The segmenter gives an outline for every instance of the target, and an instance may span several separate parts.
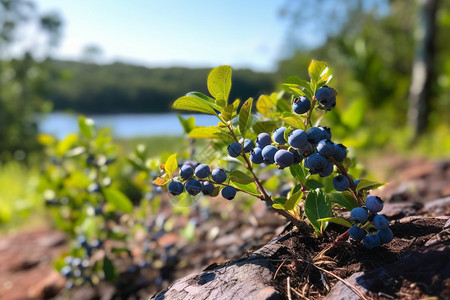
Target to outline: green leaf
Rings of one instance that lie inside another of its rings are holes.
[[[286,100],[281,98],[282,99],[278,99],[277,104],[277,111],[281,113],[288,112],[292,111],[291,106],[291,104],[287,101]]]
[[[237,99],[231,104],[227,106],[221,111],[221,115],[222,117],[225,121],[229,121],[233,119],[236,116],[237,112],[237,108],[239,107],[240,101],[241,100]]]
[[[356,189],[358,193],[361,190],[374,190],[386,184],[384,183],[380,183],[363,179],[358,184]]]
[[[289,126],[285,131],[284,130],[283,136],[286,141],[288,141],[289,136],[293,129],[293,128]]]
[[[354,197],[351,193],[351,192],[346,191],[341,193],[335,192],[329,194],[329,197],[332,202],[340,206],[345,208],[350,211],[354,208],[359,206],[358,203]]]
[[[247,131],[250,127],[252,122],[252,111],[253,98],[249,98],[242,106],[239,113],[239,129],[241,134],[245,139],[245,135]]]
[[[286,210],[285,205],[286,201],[287,203],[287,198],[283,197],[280,197],[273,199],[274,204],[271,206],[275,209],[277,209]]]
[[[254,194],[260,194],[257,188],[255,183],[254,182],[247,184],[241,184],[236,182],[232,182],[231,185],[244,191]]]
[[[337,217],[330,217],[326,218],[319,219],[316,221],[325,222],[330,222],[344,226],[349,228],[353,225],[350,222],[345,219]]]
[[[305,126],[302,119],[299,115],[289,112],[284,112],[280,118],[291,126],[299,129],[306,130]]]
[[[290,196],[286,202],[284,206],[286,210],[291,210],[295,208],[302,198],[303,196],[303,192],[300,190]]]
[[[128,197],[118,190],[110,187],[106,188],[103,188],[102,191],[106,201],[112,205],[117,209],[125,213],[131,213],[133,208],[133,206],[131,202],[128,198]]]
[[[327,201],[325,193],[319,189],[316,190],[310,190],[306,196],[305,205],[305,213],[316,232],[321,235],[326,226],[326,222],[325,224],[317,220],[329,217],[331,212],[331,204]]]
[[[95,127],[95,123],[92,119],[83,117],[84,116],[80,116],[78,119],[78,123],[80,131],[86,138],[91,139],[93,138]]]
[[[226,105],[231,88],[231,80],[232,70],[230,66],[224,65],[213,69],[208,76],[207,83],[208,90],[212,96],[216,99],[216,104],[222,107]]]
[[[348,109],[345,110],[342,114],[341,119],[343,123],[347,126],[352,129],[357,129],[362,123],[363,122],[368,105],[367,100],[362,98],[356,100],[352,102]]]
[[[184,110],[194,111],[208,114],[217,116],[217,114],[213,108],[212,107],[210,103],[205,100],[191,96],[182,96],[175,101],[173,105],[174,110],[175,109]]]
[[[195,118],[192,116],[191,116],[186,119],[185,119],[179,114],[177,114],[179,120],[183,128],[185,133],[188,134],[194,127],[195,129]]]
[[[270,95],[261,95],[257,101],[256,103],[256,107],[257,111],[263,115],[267,116],[268,115],[276,110],[277,99],[277,95],[278,94],[274,93],[269,96]]]
[[[259,121],[254,124],[252,128],[255,133],[258,134],[265,132],[271,132],[276,129],[277,125],[275,121]]]
[[[296,76],[290,76],[285,80],[284,84],[291,85],[296,85],[303,89],[305,89],[310,90],[311,88],[309,82],[300,78]]]
[[[250,183],[254,181],[250,176],[246,174],[239,170],[233,170],[230,174],[230,180],[233,182],[243,184],[245,185]]]
[[[114,267],[113,262],[109,259],[107,255],[105,255],[103,261],[103,271],[105,276],[105,280],[106,280],[110,282],[115,282],[117,278],[118,274],[118,272],[116,268]]]
[[[82,232],[85,234],[88,239],[91,238],[91,239],[95,237],[97,232],[98,225],[95,217],[86,217],[83,221],[80,227],[81,227]]]
[[[56,153],[61,156],[62,156],[78,142],[78,135],[76,134],[68,134],[64,139],[59,142],[56,149]]]
[[[313,60],[310,65],[309,64],[308,70],[311,80],[311,81],[315,86],[320,81],[322,76],[324,72],[327,68],[327,64],[324,62],[319,61],[315,61]]]
[[[305,183],[305,186],[312,190],[317,189],[319,189],[323,187],[323,184],[320,182],[316,180],[312,179],[308,179]]]
[[[217,126],[201,127],[200,126],[195,128],[190,132],[188,136],[195,139],[195,138],[218,139],[222,139],[225,141],[235,141],[232,137],[228,132],[223,130]]]
[[[177,154],[174,154],[170,155],[164,165],[165,172],[171,176],[178,168],[177,158],[176,160],[176,158]]]
[[[308,171],[300,164],[295,164],[297,165],[291,165],[289,168],[292,175],[296,180],[302,183],[304,183],[306,180],[306,176],[308,175]]]

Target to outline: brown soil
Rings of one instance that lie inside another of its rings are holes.
[[[449,187],[450,177],[450,162],[415,161],[411,163],[396,163],[395,168],[403,171],[388,179],[391,183],[377,193],[387,200],[384,212],[390,219],[395,237],[391,243],[371,250],[366,249],[362,244],[355,244],[347,241],[338,243],[334,248],[325,249],[346,228],[336,225],[329,225],[326,236],[321,241],[292,232],[290,238],[283,240],[286,247],[271,260],[276,273],[272,285],[287,299],[324,299],[332,287],[351,282],[350,276],[359,272],[365,272],[365,287],[371,292],[369,297],[383,299],[421,299],[431,296],[450,300],[450,242],[448,236],[442,236],[440,242],[433,244],[427,241],[439,234],[444,235],[443,227],[450,215]],[[196,231],[197,242],[189,244],[180,240],[178,236],[167,234],[158,239],[158,246],[163,247],[173,244],[170,254],[174,261],[162,273],[151,266],[136,272],[130,272],[127,268],[133,261],[118,261],[118,265],[122,265],[120,280],[116,286],[104,282],[96,287],[84,286],[73,290],[69,296],[63,289],[64,280],[58,273],[52,270],[51,261],[63,253],[65,240],[63,235],[49,229],[0,238],[0,299],[39,299],[43,298],[68,299],[145,299],[171,284],[175,280],[187,275],[242,256],[260,247],[276,236],[286,233],[284,220],[260,204],[251,212],[232,212],[227,219],[221,218],[220,213],[227,210],[226,203],[206,222],[200,224]]]

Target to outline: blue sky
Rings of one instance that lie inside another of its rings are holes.
[[[150,66],[166,66],[177,65],[193,67],[212,67],[224,64],[237,68],[247,67],[262,71],[273,71],[280,56],[283,52],[287,21],[279,17],[279,10],[288,1],[266,0],[229,0],[225,1],[187,0],[168,0],[164,1],[142,0],[125,1],[121,0],[36,0],[40,11],[59,11],[64,18],[63,38],[59,48],[54,53],[56,57],[66,59],[79,59],[85,46],[92,44],[98,45],[103,51],[104,63],[116,60]]]

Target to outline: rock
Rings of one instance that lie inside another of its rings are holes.
[[[325,300],[361,300],[360,296],[352,289],[341,281],[339,281],[330,291],[324,299]],[[365,295],[368,293],[367,289],[357,284],[357,280],[364,275],[364,272],[359,272],[354,274],[345,280],[347,283],[355,287],[357,287],[360,292]]]

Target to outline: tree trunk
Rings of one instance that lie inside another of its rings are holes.
[[[420,15],[418,28],[416,30],[416,48],[412,71],[412,79],[409,94],[409,100],[408,121],[410,126],[413,130],[415,140],[428,127],[428,119],[430,108],[430,100],[432,97],[432,87],[434,75],[435,40],[436,26],[436,15],[439,0],[419,0],[420,6]]]

